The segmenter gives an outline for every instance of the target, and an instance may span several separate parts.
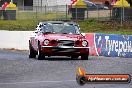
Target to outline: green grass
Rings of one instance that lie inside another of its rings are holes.
[[[64,12],[58,12],[60,13],[54,12],[46,12],[48,13],[40,12],[17,12],[17,18],[18,20],[25,19],[37,19],[50,20],[62,19],[66,19],[66,13]],[[68,14],[67,19],[70,19],[70,17]]]
[[[0,30],[4,30],[17,31],[15,30],[22,31],[30,31],[35,30],[35,28],[38,23],[38,22],[46,20],[61,20],[70,19],[71,17],[71,15],[67,15],[67,16],[66,18],[66,13],[64,12],[58,12],[60,13],[54,12],[48,12],[50,13],[46,12],[47,13],[43,12],[39,12],[27,11],[17,11],[16,18],[18,19],[13,21],[5,20],[0,20]],[[76,22],[80,25],[81,31],[82,32],[87,33],[91,32],[89,33],[99,33],[116,34],[132,34],[132,22],[124,22],[122,28],[120,22],[110,21],[96,21],[96,19],[88,19],[90,20],[78,21]]]
[[[84,21],[78,21],[79,24],[82,32],[88,33],[88,32],[92,33],[90,32],[95,33],[100,33],[115,34],[124,34],[131,35],[132,33],[132,23],[131,22],[127,22],[123,23],[123,26],[121,26],[120,22],[109,21],[105,22],[107,21],[103,22],[103,21],[90,20],[86,20]]]
[[[38,22],[37,20],[22,20],[10,21],[4,20],[0,20],[0,30],[7,30],[14,31],[18,30],[21,31],[25,31],[34,30],[34,29],[36,26]]]
[[[132,33],[132,26],[131,22],[127,23],[129,22],[124,23],[122,27],[121,28],[120,23],[116,22],[101,22],[101,21],[99,22],[95,20],[85,20],[83,21],[78,21],[76,22],[80,25],[81,31],[81,32],[88,33],[100,33],[115,34],[127,34],[131,35]],[[42,20],[33,19],[35,20],[29,19],[19,19],[14,21],[0,20],[0,30],[4,30],[17,31],[15,30],[22,31],[31,31],[29,30],[33,31],[35,28],[38,22]],[[53,14],[52,17],[54,17]],[[46,19],[41,19],[44,20]]]
[[[8,30],[13,31],[17,30],[21,31],[34,30],[39,21],[48,20],[54,20],[59,19],[57,20],[64,19],[70,19],[70,16],[67,16],[67,18],[65,12],[58,12],[60,13],[54,12],[48,12],[50,13],[46,12],[48,13],[40,12],[26,11],[17,11],[16,15],[16,19],[18,19],[13,21],[5,20],[0,20],[0,30]]]

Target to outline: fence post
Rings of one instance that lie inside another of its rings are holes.
[[[36,5],[36,20],[37,18],[37,9],[38,9]]]
[[[58,17],[59,19],[58,14],[58,5],[55,6],[56,10],[56,14],[55,12],[56,16],[57,17],[53,20],[59,20]]]
[[[109,8],[110,12],[110,21],[112,17],[112,8],[111,7]]]
[[[46,14],[46,4],[45,6],[45,16]]]
[[[123,7],[121,7],[121,16],[120,14],[121,18],[121,29],[123,25]]]
[[[47,21],[47,15],[46,17],[47,11],[47,6],[46,5],[44,6],[45,12],[45,18]]]
[[[22,9],[24,12],[24,7],[25,9],[24,4],[24,0],[23,0],[22,4],[23,2]]]
[[[66,3],[66,21],[67,19],[68,11],[68,7]]]
[[[19,8],[16,12],[16,19],[19,19]]]
[[[97,21],[99,21],[99,8],[97,4],[97,12],[98,16],[97,17]]]
[[[42,5],[43,1],[41,0],[41,13],[42,11],[43,3]]]
[[[76,18],[75,18],[77,22],[77,7],[75,9],[75,16]]]
[[[124,5],[123,8],[123,21],[125,21],[125,16],[124,11],[125,13]]]
[[[89,18],[88,15],[89,14],[88,9],[89,11],[88,4],[87,6],[87,20]]]

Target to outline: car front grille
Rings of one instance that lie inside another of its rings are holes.
[[[74,41],[70,40],[59,40],[58,42],[58,46],[74,46]]]

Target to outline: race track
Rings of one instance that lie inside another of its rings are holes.
[[[132,58],[118,58],[104,57],[90,56],[88,61],[86,60],[76,60],[65,57],[49,57],[45,60],[41,60],[31,59],[28,58],[28,51],[7,50],[0,50],[0,88],[132,88],[132,82],[129,84],[87,84],[83,86],[81,86],[76,83],[75,76],[77,67],[81,65],[82,66],[86,69],[87,73],[94,74],[92,73],[99,74],[97,73],[107,74],[111,74],[109,73],[116,74],[128,74],[132,75]]]

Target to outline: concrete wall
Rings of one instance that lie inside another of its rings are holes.
[[[45,5],[49,6],[62,5],[70,4],[71,0],[33,0],[33,6],[45,6]],[[17,0],[17,5],[20,6],[24,6],[24,0]],[[41,3],[42,3],[42,4],[41,5]]]
[[[70,0],[33,0],[33,6],[41,6],[41,2],[42,2],[42,6],[46,6],[44,5],[50,6],[61,5],[65,5],[70,3],[72,1]]]
[[[90,51],[90,55],[97,56],[101,56],[118,57],[125,57],[132,58],[132,35],[126,35],[110,34],[102,34],[96,33],[98,34],[94,33],[83,33],[84,37],[85,36],[89,43]],[[11,49],[28,50],[28,42],[30,35],[31,37],[32,32],[33,31],[0,31],[0,48]]]
[[[32,32],[30,31],[0,31],[0,48],[10,49],[14,49],[27,50],[28,48],[28,43],[29,37]]]

